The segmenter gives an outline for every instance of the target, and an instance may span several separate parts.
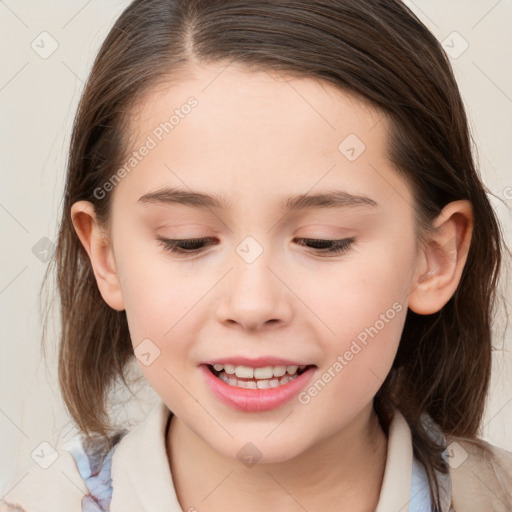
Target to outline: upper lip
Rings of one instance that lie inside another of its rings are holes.
[[[234,356],[232,357],[220,357],[206,361],[202,364],[212,365],[217,364],[231,364],[235,366],[259,367],[272,366],[309,366],[312,364],[278,357],[266,356],[255,358],[250,358],[242,356]]]

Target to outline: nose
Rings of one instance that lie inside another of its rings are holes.
[[[278,267],[274,269],[267,252],[264,252],[252,262],[245,261],[243,255],[235,254],[232,260],[231,270],[225,278],[219,291],[221,298],[218,303],[217,314],[218,320],[230,327],[238,326],[249,331],[255,331],[271,328],[279,328],[290,323],[293,315],[292,299],[293,294],[286,285],[286,276],[281,274]]]

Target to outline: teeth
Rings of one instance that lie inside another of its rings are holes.
[[[274,366],[273,369],[273,375],[276,377],[280,377],[284,375],[287,371],[287,367],[285,366]]]
[[[255,368],[216,363],[213,367],[218,373],[218,377],[225,383],[235,387],[250,389],[263,389],[274,388],[285,384],[298,377],[297,371],[305,369],[307,366],[299,366],[295,365],[287,366],[280,365]],[[252,380],[240,380],[242,379],[254,379]]]
[[[252,379],[254,376],[254,369],[250,367],[242,366],[237,366],[235,369],[235,373],[238,378],[243,378]]]
[[[269,381],[267,380],[261,380],[256,383],[258,389],[268,389],[269,387]]]
[[[267,380],[276,377],[281,377],[288,373],[290,375],[294,375],[299,369],[301,370],[305,368],[305,366],[290,365],[290,366],[279,365],[254,368],[241,365],[237,366],[229,364],[221,364],[217,363],[213,365],[214,369],[218,372],[224,371],[227,375],[233,375],[239,378],[250,379],[254,378],[257,379],[263,379]]]
[[[260,368],[255,368],[254,371],[254,378],[259,379],[271,379],[274,375],[272,367],[264,367]]]
[[[287,383],[290,381],[295,379],[299,375],[288,376],[287,374],[279,379],[274,378],[269,380],[270,379],[252,380],[239,380],[233,377],[229,377],[223,372],[219,373],[219,377],[222,381],[231,386],[250,389],[263,389],[274,388]]]
[[[236,374],[235,373],[235,368],[237,368],[233,365],[228,364],[224,365],[219,364],[218,366],[222,367],[218,370],[216,371],[221,371],[222,369],[223,368],[226,373],[230,375]]]

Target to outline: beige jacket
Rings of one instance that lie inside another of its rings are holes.
[[[151,411],[147,418],[122,438],[114,452],[111,471],[113,493],[110,512],[183,512],[177,499],[167,458],[165,443],[165,434],[171,411],[160,400]],[[505,469],[496,476],[491,467],[485,464],[478,451],[469,443],[463,443],[447,437],[447,451],[450,455],[450,474],[440,480],[443,491],[443,512],[512,512],[512,453],[495,447],[491,447]],[[82,512],[82,498],[88,490],[78,471],[75,460],[67,450],[58,450],[59,457],[49,468],[43,469],[33,462],[17,472],[5,488],[3,499],[0,504],[0,512]],[[409,507],[413,458],[411,431],[402,415],[397,410],[390,427],[385,472],[378,505],[375,512],[407,512]],[[499,491],[498,478],[505,486],[505,493]]]

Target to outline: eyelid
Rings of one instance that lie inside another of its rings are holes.
[[[356,240],[355,236],[341,239],[309,238],[301,237],[293,240],[301,240],[315,244],[330,243],[334,245],[331,249],[321,248],[310,248],[317,255],[328,254],[326,255],[335,256],[343,254],[349,251]],[[199,248],[190,250],[180,248],[179,245],[194,245],[208,242],[213,237],[208,237],[181,239],[170,239],[160,236],[156,236],[159,243],[164,246],[164,250],[171,252],[179,256],[191,256],[200,254],[203,248]],[[298,245],[306,246],[303,243]]]

